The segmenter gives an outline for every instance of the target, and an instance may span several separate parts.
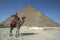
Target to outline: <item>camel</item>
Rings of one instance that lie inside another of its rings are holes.
[[[10,38],[12,35],[13,28],[17,27],[16,28],[17,28],[16,33],[16,37],[20,36],[19,35],[19,32],[20,28],[23,24],[25,21],[25,16],[24,18],[23,16],[21,21],[17,15],[17,13],[14,15],[11,16],[14,17],[11,22],[10,25]],[[17,25],[18,25],[19,26],[17,26]]]

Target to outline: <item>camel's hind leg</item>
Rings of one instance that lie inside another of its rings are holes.
[[[12,32],[14,27],[16,27],[16,24],[13,25],[12,23],[10,26],[10,36],[13,36]]]
[[[10,34],[9,34],[11,38],[12,34],[13,27],[11,27],[10,30]]]

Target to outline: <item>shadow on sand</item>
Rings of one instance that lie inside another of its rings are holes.
[[[35,35],[39,33],[19,33],[19,37],[24,36]]]

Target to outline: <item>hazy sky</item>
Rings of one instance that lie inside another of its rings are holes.
[[[51,18],[53,20],[60,24],[60,0],[0,0],[0,23],[8,18],[13,14],[17,12],[27,6],[27,5],[31,5],[35,8],[43,13],[47,16]]]

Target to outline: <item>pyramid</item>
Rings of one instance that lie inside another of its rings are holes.
[[[29,5],[25,7],[25,8],[18,12],[17,13],[20,19],[24,16],[25,17],[26,17],[25,21],[22,26],[29,26],[34,27],[32,26],[37,27],[60,27],[60,25],[48,17],[46,16],[41,12],[37,10],[33,7]],[[11,21],[12,17],[9,17],[9,18],[0,24],[3,26],[7,26],[5,27],[9,26]]]

